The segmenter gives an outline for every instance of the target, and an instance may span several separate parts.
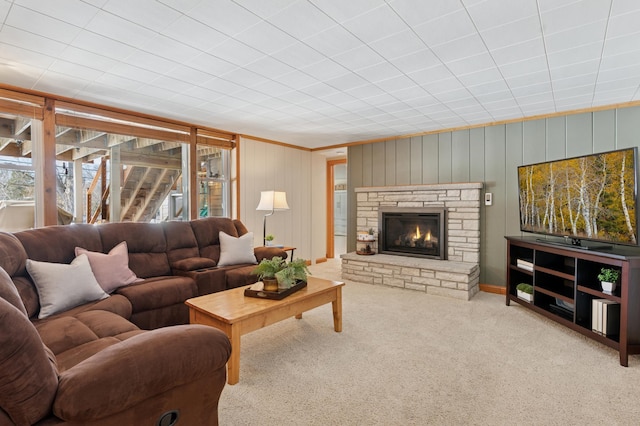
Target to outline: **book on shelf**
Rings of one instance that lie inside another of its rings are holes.
[[[533,262],[523,259],[517,259],[516,264],[517,267],[523,269],[530,271],[533,271],[534,267]]]
[[[592,331],[606,336],[617,335],[619,334],[620,320],[620,303],[606,299],[592,299]]]

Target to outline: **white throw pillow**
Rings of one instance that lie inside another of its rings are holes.
[[[27,258],[26,267],[37,288],[40,304],[40,312],[38,318],[42,319],[52,315],[89,302],[110,297],[99,285],[93,273],[87,256],[83,254],[74,259],[70,264],[63,264],[35,261]]]
[[[241,264],[257,264],[257,260],[255,256],[253,245],[254,241],[253,233],[249,232],[237,238],[229,235],[222,231],[219,232],[220,247],[221,251],[218,266],[225,266]]]

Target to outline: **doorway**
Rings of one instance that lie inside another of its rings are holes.
[[[327,258],[333,258],[346,253],[347,223],[347,172],[346,159],[327,160]]]

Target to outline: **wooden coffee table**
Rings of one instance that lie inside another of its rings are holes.
[[[308,277],[308,283],[306,287],[292,294],[281,300],[271,300],[244,296],[244,291],[247,286],[237,288],[190,299],[185,302],[190,308],[190,324],[202,324],[215,327],[225,332],[230,339],[232,350],[228,363],[228,382],[231,386],[239,381],[240,353],[240,336],[290,317],[302,318],[302,313],[330,302],[332,303],[334,328],[336,332],[342,332],[342,299],[341,290],[345,283],[313,277]]]

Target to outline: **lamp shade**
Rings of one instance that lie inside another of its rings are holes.
[[[258,205],[256,210],[261,211],[267,211],[288,210],[289,208],[286,198],[286,192],[272,191],[261,191],[261,197]]]

